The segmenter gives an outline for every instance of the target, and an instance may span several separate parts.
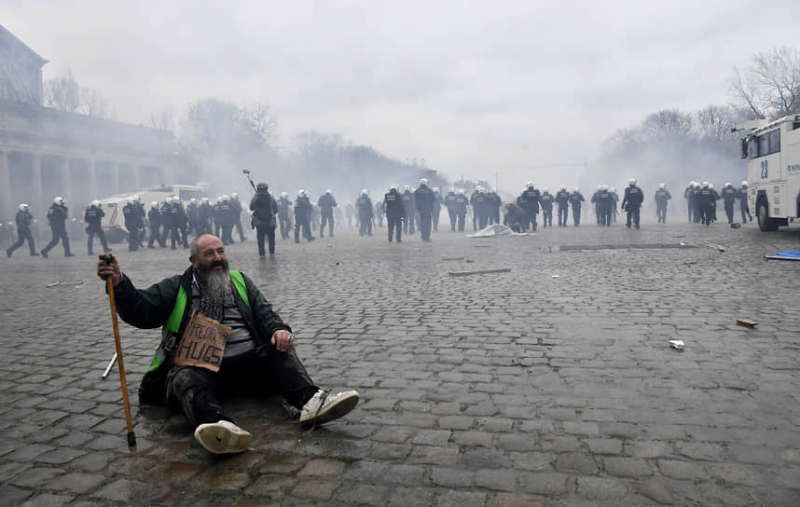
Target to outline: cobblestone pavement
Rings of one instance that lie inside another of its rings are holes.
[[[674,219],[670,225],[644,224],[641,231],[594,226],[541,231],[536,236],[498,239],[471,239],[448,231],[435,233],[429,245],[412,236],[399,245],[386,243],[384,228],[368,239],[344,230],[335,238],[300,244],[279,240],[277,260],[258,261],[253,241],[228,248],[231,265],[251,276],[298,335],[297,349],[315,381],[328,388],[356,387],[363,397],[359,408],[341,420],[310,433],[298,427],[277,399],[235,399],[227,403],[238,423],[255,434],[251,451],[228,458],[206,454],[195,442],[180,412],[138,405],[136,389],[159,339],[159,331],[121,326],[138,449],[128,452],[117,368],[106,381],[99,378],[115,350],[104,284],[94,276],[94,262],[79,245],[76,258],[64,259],[59,248],[47,260],[21,255],[1,261],[0,339],[0,505],[214,505],[570,506],[596,505],[790,506],[800,499],[799,315],[797,309],[798,262],[765,261],[762,256],[798,246],[798,228],[765,235],[750,223],[738,231],[721,224],[708,228]],[[116,248],[123,268],[140,288],[186,268],[187,251],[149,250],[132,254]],[[455,277],[447,272],[510,267],[509,273]],[[754,330],[735,325],[738,317],[760,322]],[[669,349],[669,339],[685,340],[685,351]],[[634,245],[647,248],[595,249],[593,245]],[[81,282],[47,288],[55,280]],[[696,248],[654,248],[682,243]]]

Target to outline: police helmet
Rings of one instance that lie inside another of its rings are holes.
[[[478,190],[479,193],[484,194],[486,193],[486,189],[483,187],[479,187]]]
[[[268,190],[268,184],[263,182],[257,184],[256,188],[256,192],[259,193],[266,193]]]
[[[603,185],[602,184],[600,189],[604,191],[609,190],[609,189],[608,185],[604,185],[606,184]]]
[[[636,180],[632,178],[628,180],[629,186],[634,186],[636,184]]]
[[[404,188],[404,190],[409,191],[411,189],[410,185],[405,185]]]
[[[368,193],[368,189],[365,188],[361,190],[361,195],[367,195]]]
[[[284,198],[288,197],[288,193],[284,191],[283,190],[280,194],[280,196]]]
[[[97,207],[101,207],[101,202],[98,200],[93,200],[91,203],[91,205]]]
[[[201,200],[202,203],[208,204],[209,202],[209,198],[207,197],[203,197]]]
[[[428,185],[428,179],[424,178],[421,178],[419,181],[420,185]]]
[[[391,192],[392,190],[397,191],[397,186],[395,185],[391,185],[389,189]]]
[[[58,196],[54,198],[54,204],[59,205],[63,205],[64,201],[63,197]]]
[[[127,204],[132,205],[135,203],[133,197],[129,197],[128,199],[127,197]],[[169,202],[169,196],[167,199],[167,202]]]
[[[732,187],[732,184],[730,182],[726,182],[724,186],[726,187],[724,188],[728,188]]]
[[[20,203],[18,207],[19,210],[25,212],[23,211],[28,211],[29,207],[29,205],[25,203]]]
[[[305,190],[303,189],[299,189],[297,195],[300,196],[304,196],[305,194]]]
[[[703,189],[704,188],[708,188],[709,187],[709,183],[708,181],[704,181],[702,184]]]
[[[221,196],[217,196],[215,199],[215,203],[218,204],[222,202],[222,198]]]
[[[606,189],[613,193],[616,193],[616,188],[614,187],[610,187],[606,186]]]
[[[560,187],[560,191],[561,189],[562,191],[567,189],[567,186],[562,184]]]
[[[713,183],[709,183],[709,189],[713,189],[712,190],[714,189],[714,185]]]
[[[332,193],[332,190],[328,189],[324,192],[329,195],[333,194]]]
[[[580,192],[579,187],[574,187],[573,191],[576,193],[579,193]]]
[[[741,184],[741,186],[746,187],[748,186],[748,182],[746,181],[742,181]]]
[[[533,187],[534,185],[534,183],[533,182],[529,182],[526,184],[526,188]]]
[[[455,193],[455,188],[453,187],[449,187],[448,192],[451,193]]]
[[[660,189],[664,189],[666,188],[666,184],[664,183],[660,183],[659,186]]]
[[[439,187],[434,187],[433,190],[434,193],[439,193],[440,191]]]
[[[549,187],[544,187],[543,190],[544,193],[549,193]]]
[[[157,208],[159,205],[160,204],[156,201],[152,201],[151,203],[151,207],[153,208]]]
[[[235,200],[238,200],[238,194],[237,192],[233,192],[232,194],[231,192],[231,198]]]
[[[224,194],[222,197],[223,202],[230,201],[230,196],[228,194]]]
[[[140,196],[137,194],[133,196],[133,199],[137,204],[140,200]]]
[[[463,189],[458,189],[457,192],[459,195],[463,195],[465,192],[465,190]]]

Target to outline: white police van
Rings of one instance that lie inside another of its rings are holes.
[[[800,115],[792,115],[752,128],[742,140],[742,159],[748,159],[748,204],[757,216],[758,224],[761,231],[774,231],[800,216]]]

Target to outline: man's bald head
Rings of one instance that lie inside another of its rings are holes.
[[[228,266],[224,245],[219,238],[211,234],[206,233],[197,237],[191,242],[190,249],[190,261],[195,269],[201,272],[210,272],[212,268],[220,266],[227,270]]]

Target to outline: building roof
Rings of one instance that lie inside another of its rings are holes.
[[[33,59],[37,61],[41,66],[48,62],[13,34],[0,24],[0,47],[5,46],[16,46],[17,49],[20,49],[27,53]]]

